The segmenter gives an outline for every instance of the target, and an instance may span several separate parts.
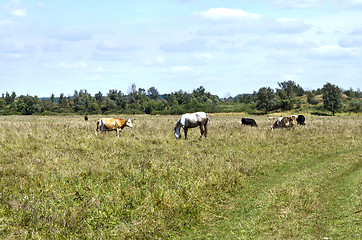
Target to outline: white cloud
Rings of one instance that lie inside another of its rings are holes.
[[[232,26],[231,24],[216,24],[212,27],[201,29],[197,31],[197,35],[204,36],[227,35],[233,35],[241,33],[249,33],[262,34],[269,33],[288,34],[292,34],[301,33],[309,29],[311,27],[301,20],[290,18],[280,18],[274,19],[272,18],[262,17],[256,20],[241,22],[233,22]]]
[[[171,71],[169,72],[178,73],[193,73],[195,72],[191,67],[187,66],[174,66],[169,69]]]
[[[313,48],[317,46],[315,43],[301,38],[281,38],[283,39],[277,38],[267,38],[263,37],[265,38],[260,38],[254,39],[249,41],[248,44],[254,46],[258,46],[271,48],[284,49],[304,49]]]
[[[291,9],[294,8],[302,8],[302,9],[314,7],[322,0],[293,0],[295,1],[287,0],[277,0],[272,4],[278,7],[287,8]]]
[[[184,52],[197,51],[201,51],[205,50],[209,48],[209,45],[207,40],[200,38],[196,38],[194,39],[190,39],[182,41],[178,43],[170,44],[165,44],[161,46],[160,47],[161,50],[168,52]]]
[[[362,7],[362,0],[346,0],[342,1],[342,3],[343,4],[348,7],[357,8],[355,7],[359,8]]]
[[[270,26],[270,31],[279,33],[288,34],[300,33],[305,31],[311,27],[303,22],[297,19],[291,18],[278,18],[273,21],[275,22],[271,21]]]
[[[362,28],[358,28],[356,29],[355,29],[349,34],[354,35],[362,35]]]
[[[107,40],[108,41],[104,41],[98,44],[97,49],[101,51],[110,51],[121,52],[132,51],[138,48],[131,46],[126,46],[119,43]]]
[[[58,63],[57,67],[63,69],[85,69],[87,68],[87,64],[82,61],[76,63],[72,63],[62,62]]]
[[[196,15],[208,20],[216,20],[214,21],[223,20],[238,20],[247,18],[248,19],[256,19],[260,17],[258,14],[249,13],[240,9],[220,8],[210,8],[209,10],[205,11],[197,12]]]
[[[240,33],[252,33],[261,34],[270,33],[291,34],[304,32],[311,27],[299,19],[291,18],[273,18],[251,13],[246,12],[240,9],[216,8],[218,9],[213,8],[206,11],[197,13],[198,16],[205,20],[212,21],[213,25],[212,27],[202,28],[195,33],[202,36],[225,35],[232,35]]]
[[[166,62],[166,61],[165,57],[161,56],[157,56],[155,60],[157,63],[162,64]]]
[[[5,53],[18,53],[20,54],[31,53],[35,51],[35,47],[28,45],[27,46],[24,42],[16,41],[16,42],[0,44],[0,52]]]
[[[59,52],[63,50],[63,45],[60,43],[47,43],[42,45],[42,50],[46,52]]]
[[[356,47],[352,47],[344,48],[337,45],[327,45],[329,46],[324,46],[316,48],[314,48],[310,51],[310,55],[313,57],[318,58],[330,60],[340,60],[352,58],[359,56],[360,56],[360,49]]]
[[[92,38],[92,34],[90,32],[79,29],[67,29],[69,30],[64,30],[54,34],[50,36],[50,37],[60,41],[79,41],[88,40]]]
[[[13,22],[9,20],[0,20],[0,27],[3,27],[11,24]]]
[[[20,59],[26,59],[32,57],[36,49],[34,46],[28,45],[22,42],[18,41],[10,43],[0,43],[0,58],[13,60]]]
[[[212,54],[210,53],[198,53],[200,54],[196,54],[195,57],[198,59],[211,59],[212,58]]]
[[[10,10],[10,14],[11,14],[18,17],[23,17],[21,18],[27,17],[27,13],[26,13],[25,9],[16,9],[11,11]]]
[[[342,38],[339,42],[339,45],[342,47],[361,47],[362,45],[362,39],[354,37],[344,37],[346,38]]]

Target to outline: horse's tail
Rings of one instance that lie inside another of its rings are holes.
[[[100,120],[99,118],[96,122],[96,127],[95,136],[96,134],[96,137],[99,130],[100,126],[99,122],[100,124]]]

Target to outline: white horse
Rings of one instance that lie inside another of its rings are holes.
[[[176,139],[180,139],[181,137],[180,128],[182,127],[184,130],[185,136],[185,140],[187,140],[187,134],[188,128],[194,128],[199,126],[200,128],[201,135],[200,136],[200,140],[204,134],[205,138],[207,137],[207,125],[209,122],[209,116],[207,113],[203,112],[197,112],[195,113],[187,113],[182,115],[178,120],[175,125],[174,130]]]

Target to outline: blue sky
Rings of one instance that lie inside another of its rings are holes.
[[[345,89],[362,87],[362,0],[267,0],[239,1],[227,0],[135,0],[131,1],[53,0],[48,1],[16,0],[0,0],[0,93],[15,91],[19,95],[35,95],[45,98],[53,93],[58,96],[62,93],[72,95],[75,90],[86,89],[93,95],[99,91],[105,94],[112,88],[127,93],[132,83],[141,88],[147,89],[153,86],[161,93],[170,93],[181,89],[190,92],[202,85],[206,90],[221,97],[256,91],[263,87],[278,88],[278,82],[292,80],[307,90],[321,88],[327,81]]]

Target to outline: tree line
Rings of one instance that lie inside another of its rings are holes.
[[[203,111],[212,113],[219,112],[245,112],[249,114],[265,114],[276,111],[307,110],[317,114],[323,114],[327,111],[333,114],[341,112],[361,112],[362,102],[362,94],[358,88],[356,92],[351,88],[348,90],[344,90],[337,86],[327,82],[321,89],[307,91],[293,81],[286,81],[278,83],[279,88],[273,89],[269,87],[263,87],[256,91],[250,94],[240,94],[235,97],[221,98],[208,92],[202,85],[190,93],[182,90],[161,95],[155,87],[152,87],[147,90],[143,88],[137,88],[134,83],[130,86],[127,94],[115,89],[110,90],[105,95],[100,91],[92,96],[85,88],[79,91],[75,90],[73,95],[65,96],[63,93],[56,97],[53,93],[49,98],[40,98],[36,96],[25,95],[17,96],[15,92],[9,93],[3,93],[0,102],[0,115],[14,115],[18,114],[27,115],[37,114],[42,115],[73,114],[181,114],[186,112]]]

